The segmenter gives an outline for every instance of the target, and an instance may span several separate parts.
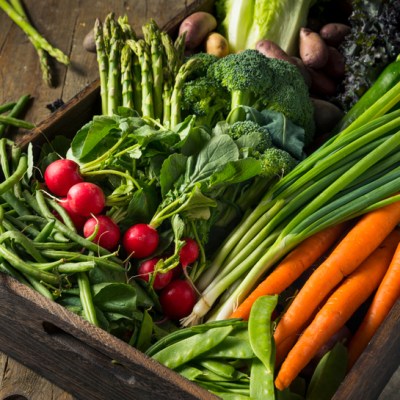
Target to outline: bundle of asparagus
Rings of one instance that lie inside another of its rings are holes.
[[[166,128],[174,126],[181,121],[179,101],[180,88],[186,77],[196,61],[184,62],[184,35],[180,35],[175,41],[170,35],[159,28],[155,21],[151,20],[142,27],[142,35],[138,36],[128,21],[127,16],[115,18],[114,13],[109,13],[103,23],[97,18],[94,28],[94,33],[99,70],[102,106],[102,114],[109,115],[116,113],[121,106],[133,109],[141,116],[157,120]]]

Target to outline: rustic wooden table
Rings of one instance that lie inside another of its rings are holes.
[[[164,26],[175,17],[181,17],[199,2],[186,0],[129,0],[123,1],[77,0],[24,0],[30,18],[38,30],[53,44],[70,56],[72,64],[68,67],[58,64],[53,65],[55,73],[55,87],[50,88],[42,81],[37,55],[24,33],[0,10],[0,104],[18,99],[21,95],[28,94],[32,97],[29,107],[25,115],[26,119],[36,124],[47,118],[52,111],[46,106],[60,98],[66,102],[98,77],[96,55],[85,51],[82,44],[84,37],[92,27],[96,18],[102,20],[112,10],[117,15],[128,15],[136,30],[149,18],[154,18],[160,26]],[[24,366],[0,352],[0,400],[52,400],[71,400],[72,396]],[[392,378],[379,400],[399,399],[400,369]]]

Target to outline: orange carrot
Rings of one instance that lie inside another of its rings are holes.
[[[328,251],[328,250],[339,238],[343,233],[348,225],[347,223],[342,223],[325,229],[306,239],[286,256],[278,265],[270,275],[256,287],[231,315],[230,318],[242,318],[246,320],[249,318],[250,310],[253,304],[258,297],[265,295],[269,295],[280,294],[286,289],[306,270],[324,254]]]
[[[288,387],[301,371],[313,358],[321,347],[328,342],[331,336],[341,329],[353,314],[368,298],[379,285],[390,263],[396,248],[400,240],[400,230],[394,230],[382,243],[353,273],[349,275],[327,300],[310,324],[304,331],[285,359],[276,377],[275,384],[280,391]]]
[[[363,320],[349,343],[348,350],[348,368],[350,369],[364,350],[375,333],[384,320],[395,303],[400,296],[400,244],[399,244],[388,269],[374,296],[370,306],[367,311]]]
[[[325,298],[342,280],[356,269],[382,242],[400,221],[400,200],[364,215],[343,238],[327,258],[310,276],[278,323],[274,336],[278,352],[281,343],[288,337],[299,334],[307,321]]]

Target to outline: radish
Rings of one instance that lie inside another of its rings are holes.
[[[160,259],[156,257],[145,261],[141,263],[138,269],[138,277],[144,281],[149,282],[150,276],[154,271],[155,266]],[[173,277],[172,269],[164,273],[158,272],[156,273],[153,283],[153,288],[156,290],[160,290],[167,286]]]
[[[109,217],[105,215],[98,215],[98,216],[89,218],[85,223],[83,229],[83,234],[85,238],[90,237],[95,231],[97,224],[98,226],[98,230],[96,235],[93,241],[98,244],[102,247],[108,250],[114,250],[117,246],[119,242],[121,234],[118,225]]]
[[[57,196],[66,196],[70,188],[74,185],[80,182],[83,182],[83,178],[80,174],[79,169],[79,165],[75,161],[67,159],[59,159],[49,164],[44,173],[44,177],[45,183],[47,187],[51,192],[53,194]]]
[[[196,301],[196,292],[190,283],[186,280],[177,279],[172,281],[161,291],[159,299],[164,315],[173,320],[178,320],[189,315],[192,311]]]
[[[180,256],[180,262],[181,264],[184,268],[196,261],[199,255],[199,247],[197,243],[194,239],[190,238],[186,238],[183,240],[187,243],[181,248],[179,256]]]
[[[82,216],[78,214],[72,210],[67,199],[68,198],[62,198],[59,200],[59,204],[66,210],[76,229],[79,231],[82,229],[87,219],[87,218]]]
[[[147,224],[142,223],[138,223],[130,227],[125,233],[123,237],[123,247],[130,257],[135,258],[144,258],[149,256],[153,254],[157,248],[159,241],[159,236],[157,230]]]
[[[72,186],[69,190],[67,194],[67,199],[71,210],[79,215],[83,216],[88,217],[92,214],[95,215],[100,214],[103,210],[105,206],[105,196],[101,188],[95,184],[88,182],[81,182]]]

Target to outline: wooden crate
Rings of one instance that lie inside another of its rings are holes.
[[[151,359],[127,344],[89,323],[78,316],[7,276],[0,274],[0,350],[70,393],[78,399],[90,400],[95,399],[119,400],[140,399],[215,399],[213,395]],[[399,365],[400,347],[400,302],[397,302],[387,319],[338,390],[333,400],[376,400],[393,373]],[[14,139],[22,147],[32,142],[37,149],[45,140],[63,132],[72,135],[95,114],[99,112],[99,81],[94,81],[35,129]],[[181,15],[167,27],[171,32],[176,26],[176,21],[182,19]],[[203,7],[206,2],[199,2]],[[194,10],[186,10],[187,14]]]

